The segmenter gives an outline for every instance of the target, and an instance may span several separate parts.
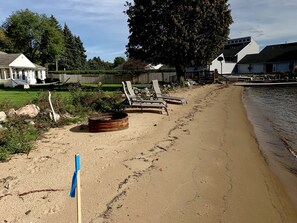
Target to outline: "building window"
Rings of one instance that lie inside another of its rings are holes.
[[[226,57],[224,58],[226,63],[229,63],[227,62],[232,63],[237,63],[237,55],[235,56]]]
[[[26,79],[25,72],[26,71],[22,70],[22,80],[25,80]]]

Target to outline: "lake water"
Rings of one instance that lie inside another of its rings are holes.
[[[249,87],[244,89],[243,99],[249,119],[253,125],[254,129],[261,151],[272,170],[273,170],[284,185],[287,192],[295,204],[296,209],[297,207],[297,128],[297,87]]]

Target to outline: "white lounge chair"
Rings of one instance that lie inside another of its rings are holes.
[[[162,93],[158,83],[158,80],[152,80],[153,86],[153,88],[155,92],[156,97],[158,100],[162,99],[166,101],[167,102],[171,102],[176,103],[183,104],[187,103],[187,100],[185,98],[172,96],[167,95],[163,94]]]
[[[141,108],[141,110],[144,108],[150,108],[163,109],[166,111],[167,115],[169,115],[166,102],[157,102],[153,100],[148,100],[134,99],[132,100],[131,96],[128,94],[125,83],[123,82],[122,81],[123,90],[127,100],[125,104],[124,103],[124,107],[139,108]]]

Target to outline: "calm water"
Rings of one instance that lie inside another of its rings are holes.
[[[262,153],[272,169],[276,174],[287,189],[287,191],[291,196],[296,206],[297,206],[297,143],[297,87],[250,87],[245,89],[243,96],[243,100],[250,120],[254,127],[255,133]]]

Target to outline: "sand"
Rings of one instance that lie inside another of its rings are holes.
[[[81,176],[82,220],[89,223],[106,222],[187,222],[224,222],[228,223],[249,222],[273,223],[286,222],[297,222],[297,210],[286,193],[283,186],[270,169],[260,151],[251,126],[248,120],[241,100],[242,88],[234,86],[208,85],[177,92],[174,94],[187,98],[189,104],[183,105],[169,104],[169,116],[151,110],[142,112],[136,109],[127,111],[129,115],[129,128],[125,130],[101,133],[89,133],[87,127],[87,123],[83,123],[50,130],[37,142],[34,150],[28,155],[16,155],[8,162],[0,163],[0,222],[49,222],[76,222],[76,200],[68,196],[74,167],[74,157],[78,152],[81,157]]]

